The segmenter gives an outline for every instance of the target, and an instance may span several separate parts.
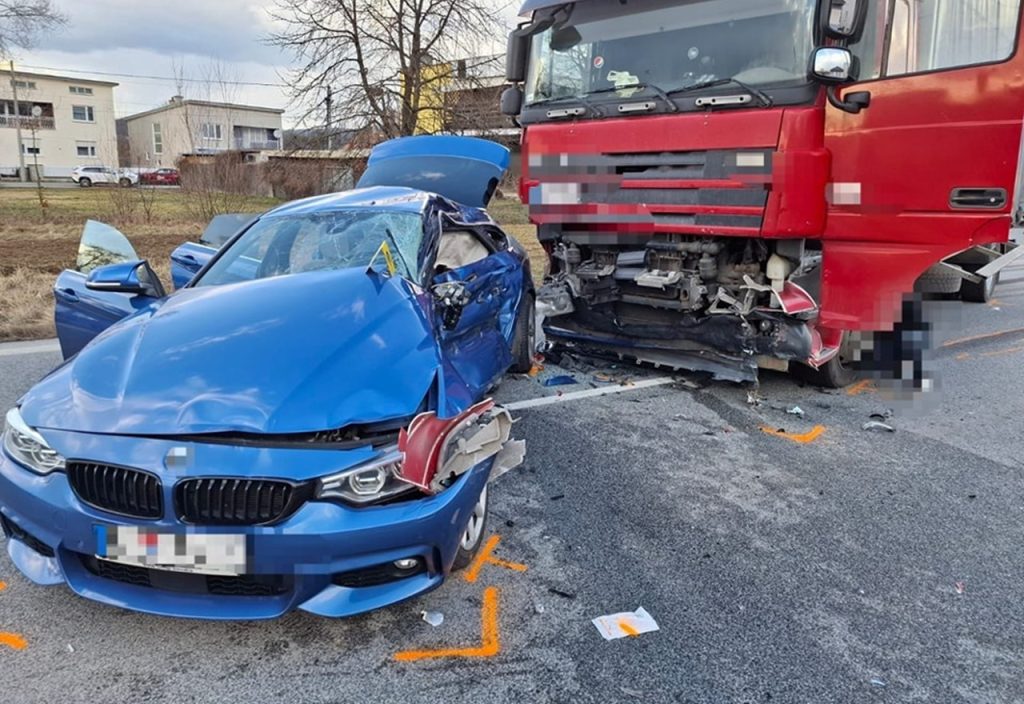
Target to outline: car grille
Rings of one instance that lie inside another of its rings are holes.
[[[162,517],[162,489],[160,480],[157,476],[143,471],[110,465],[80,462],[69,462],[67,466],[68,479],[77,497],[83,502],[98,509],[126,516],[148,519],[156,519]]]
[[[223,478],[198,478],[181,481],[175,488],[175,500],[179,518],[188,523],[211,525],[260,525],[278,522],[292,515],[309,496],[308,487],[278,480]]]
[[[132,585],[177,592],[226,596],[246,596],[261,597],[276,596],[287,593],[292,588],[292,579],[284,575],[254,575],[222,576],[175,572],[113,562],[86,555],[80,555],[82,563],[89,572],[98,577]]]

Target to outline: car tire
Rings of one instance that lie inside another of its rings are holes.
[[[485,484],[478,500],[473,509],[465,530],[460,538],[459,546],[452,567],[453,571],[463,569],[470,565],[479,550],[485,536],[489,510],[488,493],[488,485]]]
[[[127,177],[123,177],[119,179],[119,183],[120,187],[125,188],[129,188],[133,185],[131,180]]]
[[[512,348],[513,361],[511,368],[512,372],[525,374],[531,370],[534,360],[536,333],[535,297],[533,291],[525,290],[518,310]]]
[[[994,291],[999,279],[999,273],[986,278],[980,284],[963,279],[960,290],[960,296],[963,301],[977,303],[987,303],[991,301],[994,295]]]
[[[78,185],[83,188],[88,188],[92,186],[92,181],[88,178],[84,177],[79,179]]]

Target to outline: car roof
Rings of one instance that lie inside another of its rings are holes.
[[[272,217],[307,214],[359,208],[373,208],[399,212],[417,213],[421,214],[432,205],[458,216],[457,219],[467,222],[490,222],[490,218],[484,209],[466,207],[452,202],[436,194],[404,187],[376,186],[311,197],[284,204],[268,212],[264,217]]]

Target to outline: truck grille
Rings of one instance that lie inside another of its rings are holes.
[[[674,151],[649,153],[542,155],[539,164],[530,165],[529,176],[541,183],[551,182],[556,194],[560,184],[578,183],[578,199],[558,199],[546,204],[540,196],[541,189],[535,189],[530,196],[531,212],[540,223],[549,219],[573,230],[590,229],[586,226],[632,225],[649,224],[654,231],[711,235],[719,231],[755,235],[760,232],[771,184],[773,149],[744,150]],[[617,206],[610,214],[601,206]]]
[[[309,487],[278,480],[225,478],[198,478],[181,481],[175,488],[175,501],[179,517],[187,523],[210,525],[260,525],[278,522],[292,515],[309,496]]]
[[[74,493],[82,502],[95,508],[120,515],[146,519],[156,519],[162,517],[162,488],[160,479],[155,475],[138,470],[111,465],[82,462],[68,462],[67,467],[67,476]]]

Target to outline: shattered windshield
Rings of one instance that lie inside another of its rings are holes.
[[[368,266],[384,242],[391,251],[398,274],[410,279],[415,279],[418,254],[423,235],[422,220],[420,214],[364,209],[351,209],[319,213],[264,218],[258,221],[231,245],[197,281],[196,286],[219,285],[269,277],[309,272]]]
[[[653,85],[667,92],[692,85],[731,78],[752,86],[766,87],[807,83],[807,62],[814,45],[815,0],[693,0],[686,2],[667,0],[593,0],[575,5],[567,21],[533,37],[526,91],[527,105],[583,97],[598,92],[611,92],[633,85]]]

